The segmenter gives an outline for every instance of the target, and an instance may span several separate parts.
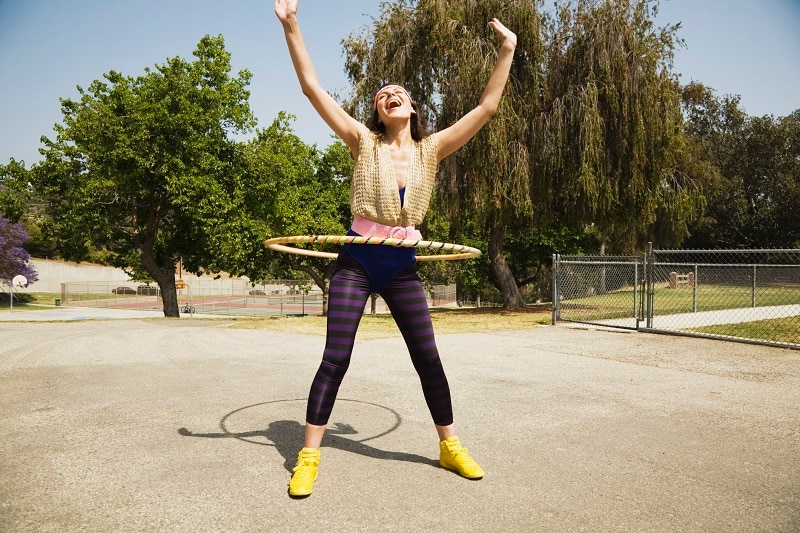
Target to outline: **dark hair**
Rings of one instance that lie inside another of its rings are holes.
[[[419,111],[418,105],[412,101],[411,106],[414,111],[410,118],[411,135],[413,140],[418,142],[430,135],[426,121]],[[380,135],[385,135],[386,130],[384,124],[380,121],[377,108],[374,108],[371,118],[366,125],[372,131]]]

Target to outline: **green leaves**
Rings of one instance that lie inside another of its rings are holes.
[[[59,239],[63,257],[81,261],[93,249],[106,249],[117,264],[134,270],[143,269],[163,287],[173,284],[176,262],[184,256],[188,271],[227,269],[236,272],[244,270],[247,245],[243,239],[263,240],[264,229],[252,224],[240,193],[246,171],[244,153],[232,135],[249,131],[256,123],[248,105],[250,72],[244,71],[232,77],[229,53],[225,50],[223,38],[206,36],[198,44],[193,62],[175,56],[135,77],[112,71],[79,91],[80,100],[62,99],[63,123],[56,125],[56,140],[45,139],[44,160],[33,172],[37,187],[47,201],[51,227]],[[169,292],[165,291],[165,313]]]
[[[11,222],[19,222],[27,212],[31,197],[28,171],[25,167],[24,162],[19,162],[12,159],[5,165],[0,165],[0,216],[4,217]]]
[[[511,76],[498,112],[474,139],[442,163],[438,177],[437,208],[448,212],[452,239],[464,239],[463,230],[473,227],[489,245],[493,279],[508,279],[508,272],[500,272],[506,256],[502,241],[511,242],[551,231],[579,231],[581,227],[599,226],[609,238],[609,252],[628,252],[641,247],[661,229],[679,228],[670,235],[680,241],[686,234],[686,226],[702,208],[701,179],[679,172],[677,151],[685,145],[677,80],[670,70],[678,25],[657,29],[653,20],[655,5],[645,0],[594,1],[584,0],[557,2],[553,8],[529,0],[423,0],[385,3],[369,33],[352,35],[345,42],[346,70],[356,90],[351,106],[363,120],[371,113],[373,92],[385,82],[401,83],[409,89],[436,131],[449,126],[477,104],[494,61],[497,46],[486,22],[496,16],[519,36]],[[529,276],[521,270],[514,273],[518,284]]]
[[[344,234],[350,222],[349,201],[349,179],[352,172],[352,163],[348,148],[338,140],[323,152],[304,144],[290,129],[291,116],[281,112],[274,122],[266,129],[258,132],[257,138],[248,145],[249,170],[261,180],[254,182],[253,201],[260,202],[265,223],[269,230],[269,237],[292,235],[325,234]],[[324,289],[331,264],[330,260],[287,255],[271,252],[262,266],[274,275],[295,276],[299,270],[312,277],[317,285]]]
[[[616,234],[640,236],[644,240],[653,238],[647,231],[659,215],[673,206],[672,202],[662,200],[662,182],[675,174],[675,152],[682,141],[680,101],[676,83],[669,70],[676,41],[675,27],[656,29],[651,18],[651,7],[644,1],[625,0],[614,2],[579,1],[561,7],[559,18],[550,23],[545,108],[551,110],[537,118],[536,143],[547,155],[534,188],[549,192],[538,197],[537,211],[552,218],[563,217],[579,223],[593,222]],[[618,241],[618,252],[631,251],[642,246],[643,242],[635,238]],[[548,179],[556,180],[557,185],[547,186]]]
[[[709,175],[704,192],[708,200],[704,217],[692,222],[689,243],[693,247],[793,248],[800,242],[800,224],[796,215],[800,199],[800,112],[778,119],[771,116],[748,117],[740,107],[738,97],[716,98],[713,90],[698,83],[684,87],[683,96],[687,119],[686,128],[689,137],[688,150],[698,171]]]

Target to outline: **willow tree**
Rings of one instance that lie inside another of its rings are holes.
[[[576,0],[559,6],[547,26],[547,73],[544,94],[544,112],[537,116],[533,146],[539,150],[531,182],[536,211],[545,222],[549,219],[595,224],[602,232],[601,253],[605,253],[606,243],[612,237],[617,252],[627,252],[641,246],[643,238],[651,238],[659,217],[676,227],[680,220],[691,216],[703,205],[700,189],[689,174],[676,171],[684,145],[679,86],[671,70],[678,25],[657,28],[652,21],[659,4],[643,0]]]
[[[345,41],[347,73],[354,86],[353,111],[362,118],[371,112],[372,94],[384,82],[406,84],[435,130],[448,126],[476,104],[494,61],[495,44],[485,22],[495,15],[519,35],[510,80],[497,114],[471,142],[441,164],[436,199],[449,213],[451,238],[457,239],[467,223],[483,229],[488,245],[492,282],[502,292],[506,308],[524,306],[503,246],[535,230],[596,225],[604,235],[614,237],[616,249],[628,251],[657,230],[659,217],[673,226],[696,210],[701,198],[689,174],[676,171],[683,140],[679,85],[670,70],[678,25],[657,28],[652,21],[658,4],[647,0],[578,0],[557,3],[554,9],[544,10],[541,0],[423,0],[386,3],[372,28]]]
[[[497,113],[473,140],[441,163],[435,202],[449,212],[450,239],[460,240],[467,223],[477,226],[486,236],[491,267],[491,281],[503,293],[505,307],[515,308],[524,306],[515,279],[504,254],[504,239],[511,232],[523,230],[532,220],[532,204],[529,194],[529,171],[533,133],[531,120],[539,111],[538,88],[541,84],[543,51],[540,36],[542,22],[538,3],[527,0],[421,0],[417,2],[402,1],[383,5],[380,16],[366,34],[350,36],[345,42],[347,73],[355,88],[353,110],[362,120],[372,113],[372,96],[377,88],[388,82],[400,83],[407,87],[434,131],[447,127],[476,106],[496,59],[497,41],[487,23],[495,16],[517,34],[518,40],[510,80]]]

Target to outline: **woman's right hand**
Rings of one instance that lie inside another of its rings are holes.
[[[287,22],[290,17],[296,16],[299,0],[275,0],[274,10],[279,20],[283,23]]]

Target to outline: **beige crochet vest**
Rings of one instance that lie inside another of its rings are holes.
[[[356,162],[350,190],[350,201],[352,213],[382,224],[393,226],[408,226],[420,224],[428,210],[438,165],[436,159],[437,146],[435,133],[418,142],[414,142],[410,158],[403,205],[401,209],[396,177],[395,176],[389,146],[376,134],[362,125],[359,144],[359,156]]]

